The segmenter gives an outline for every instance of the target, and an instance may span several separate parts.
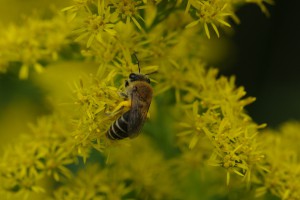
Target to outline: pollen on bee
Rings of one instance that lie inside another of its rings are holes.
[[[119,111],[125,107],[126,108],[130,108],[131,106],[131,101],[129,100],[125,100],[127,101],[123,101],[118,104],[110,114],[114,115],[115,114],[119,112]]]

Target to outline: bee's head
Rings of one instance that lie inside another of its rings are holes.
[[[131,82],[138,81],[142,81],[146,82],[150,84],[150,79],[145,75],[141,74],[131,73],[129,76],[129,81]]]

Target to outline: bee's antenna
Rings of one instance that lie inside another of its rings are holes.
[[[138,59],[136,55],[136,53],[133,54],[133,55],[135,58],[136,59],[139,71],[140,74],[140,64]]]

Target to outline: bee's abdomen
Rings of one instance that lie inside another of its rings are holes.
[[[114,140],[118,140],[123,139],[129,136],[128,131],[128,125],[129,115],[129,111],[125,113],[120,117],[112,124],[110,128],[106,134],[109,139]]]

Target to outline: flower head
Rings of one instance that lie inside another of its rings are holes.
[[[115,8],[117,13],[119,13],[120,18],[126,21],[126,24],[128,24],[130,20],[132,20],[134,24],[138,27],[138,29],[142,30],[142,27],[138,21],[137,18],[140,20],[144,20],[143,19],[139,13],[139,10],[143,9],[146,7],[142,4],[143,2],[139,0],[112,0],[113,7]]]
[[[43,192],[47,189],[40,186],[40,180],[46,177],[53,177],[55,181],[59,181],[63,177],[71,178],[71,171],[66,167],[70,164],[75,162],[75,157],[72,140],[70,140],[70,133],[67,127],[68,125],[62,122],[59,115],[48,117],[40,119],[36,125],[32,125],[30,134],[25,135],[22,141],[18,141],[15,145],[9,148],[1,159],[0,164],[0,178],[2,183],[0,190],[8,192],[15,192],[16,195],[20,193],[28,195],[31,193],[38,193]]]
[[[190,75],[189,83],[198,84],[199,92],[192,92],[199,101],[194,101],[193,105],[186,111],[187,115],[184,121],[180,123],[182,130],[179,134],[179,141],[181,145],[187,145],[191,149],[197,148],[199,144],[204,136],[208,138],[214,148],[209,160],[206,161],[211,165],[224,167],[228,171],[227,183],[229,183],[230,173],[235,173],[244,177],[245,176],[249,183],[251,176],[251,170],[260,164],[264,157],[255,139],[258,129],[265,126],[259,126],[252,122],[243,110],[244,106],[252,102],[253,98],[242,99],[245,94],[242,88],[235,88],[234,80],[223,77],[216,79],[216,71],[210,70],[207,72],[199,70],[199,74]],[[194,81],[193,76],[199,80],[199,79],[205,82]]]
[[[126,195],[132,191],[132,188],[128,187],[122,175],[116,171],[106,168],[101,167],[96,164],[87,166],[85,169],[80,170],[75,178],[69,179],[67,183],[54,191],[54,199],[60,200],[79,199],[112,199],[119,200],[123,199]]]
[[[101,0],[98,0],[97,4],[93,6],[96,6],[97,10],[96,12],[92,11],[88,6],[84,7],[86,8],[83,13],[86,17],[85,19],[79,22],[77,26],[78,28],[74,30],[74,34],[75,33],[79,35],[76,39],[76,41],[80,41],[87,38],[86,43],[86,47],[90,47],[96,38],[98,42],[103,43],[107,38],[112,37],[116,35],[116,31],[114,29],[115,24],[118,20],[118,17],[116,13],[111,13],[110,9],[112,9],[110,7]]]
[[[210,0],[208,1],[189,1],[192,6],[196,9],[196,11],[195,15],[198,19],[187,25],[187,28],[193,27],[199,23],[203,24],[204,29],[206,34],[209,39],[210,37],[210,33],[208,25],[212,25],[211,26],[219,38],[220,35],[217,26],[224,26],[231,27],[229,23],[225,21],[229,16],[233,15],[233,10],[230,8],[225,0],[220,1],[216,0]]]
[[[0,60],[1,65],[7,67],[16,64],[20,66],[19,77],[22,79],[28,79],[29,70],[32,68],[39,73],[43,72],[44,67],[42,63],[46,63],[48,62],[57,60],[59,52],[63,46],[69,43],[67,38],[70,33],[70,27],[67,23],[66,19],[61,15],[57,15],[50,19],[45,20],[29,18],[25,21],[23,26],[16,26],[12,25],[8,27],[6,31],[0,33],[0,47],[1,51]],[[4,61],[1,57],[5,58]]]
[[[260,196],[268,192],[282,199],[291,199],[295,200],[299,199],[300,195],[300,180],[299,182],[300,173],[299,146],[298,146],[300,126],[299,122],[288,122],[283,124],[278,131],[272,130],[265,130],[260,137],[264,142],[264,151],[266,155],[265,161],[261,170],[257,172],[256,177],[257,182],[259,186],[256,190],[256,195]]]

